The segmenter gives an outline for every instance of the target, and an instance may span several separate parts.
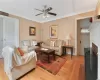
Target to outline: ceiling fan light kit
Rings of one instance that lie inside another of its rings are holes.
[[[41,13],[34,15],[37,16],[42,15],[43,13],[43,18],[47,18],[51,16],[48,15],[57,16],[57,14],[52,12],[50,12],[53,8],[52,7],[48,7],[45,5],[43,10],[38,9],[34,9],[40,11]]]
[[[43,15],[43,18],[49,18],[51,16],[47,15]]]

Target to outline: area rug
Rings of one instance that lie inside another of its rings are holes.
[[[55,62],[52,58],[51,61],[51,63],[46,62],[48,61],[45,62],[44,60],[44,62],[40,60],[37,61],[37,65],[41,67],[51,73],[55,75],[58,73],[61,68],[65,63],[67,61],[66,57],[56,57],[56,58]]]

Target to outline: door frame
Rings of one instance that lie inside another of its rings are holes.
[[[78,45],[78,40],[77,37],[78,39],[77,34],[78,33],[77,28],[78,28],[77,21],[82,19],[91,18],[92,17],[93,21],[94,20],[94,16],[86,16],[88,17],[85,17],[75,18],[75,46],[76,50],[75,51],[76,55],[79,55],[77,45],[78,47],[77,43]]]

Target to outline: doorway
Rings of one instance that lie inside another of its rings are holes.
[[[91,22],[91,17],[87,18],[77,20],[77,54],[80,55],[84,56],[84,49],[89,49],[90,47],[90,35],[89,28],[91,24],[92,20]]]
[[[14,18],[7,17],[3,16],[0,16],[0,59],[2,57],[1,52],[2,54],[2,50],[5,46],[18,47],[19,45],[19,20],[18,20]]]

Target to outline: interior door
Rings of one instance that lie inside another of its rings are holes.
[[[1,55],[3,46],[3,18],[0,18],[0,57],[1,59]]]
[[[84,48],[89,48],[90,46],[90,34],[88,33],[81,33],[81,54],[79,55],[84,55]]]
[[[4,35],[3,40],[3,44],[4,42],[3,47],[7,46],[16,47],[14,46],[19,46],[19,31],[18,24],[18,20],[13,18],[5,17],[3,23],[4,21],[3,25],[4,23],[3,37]]]

